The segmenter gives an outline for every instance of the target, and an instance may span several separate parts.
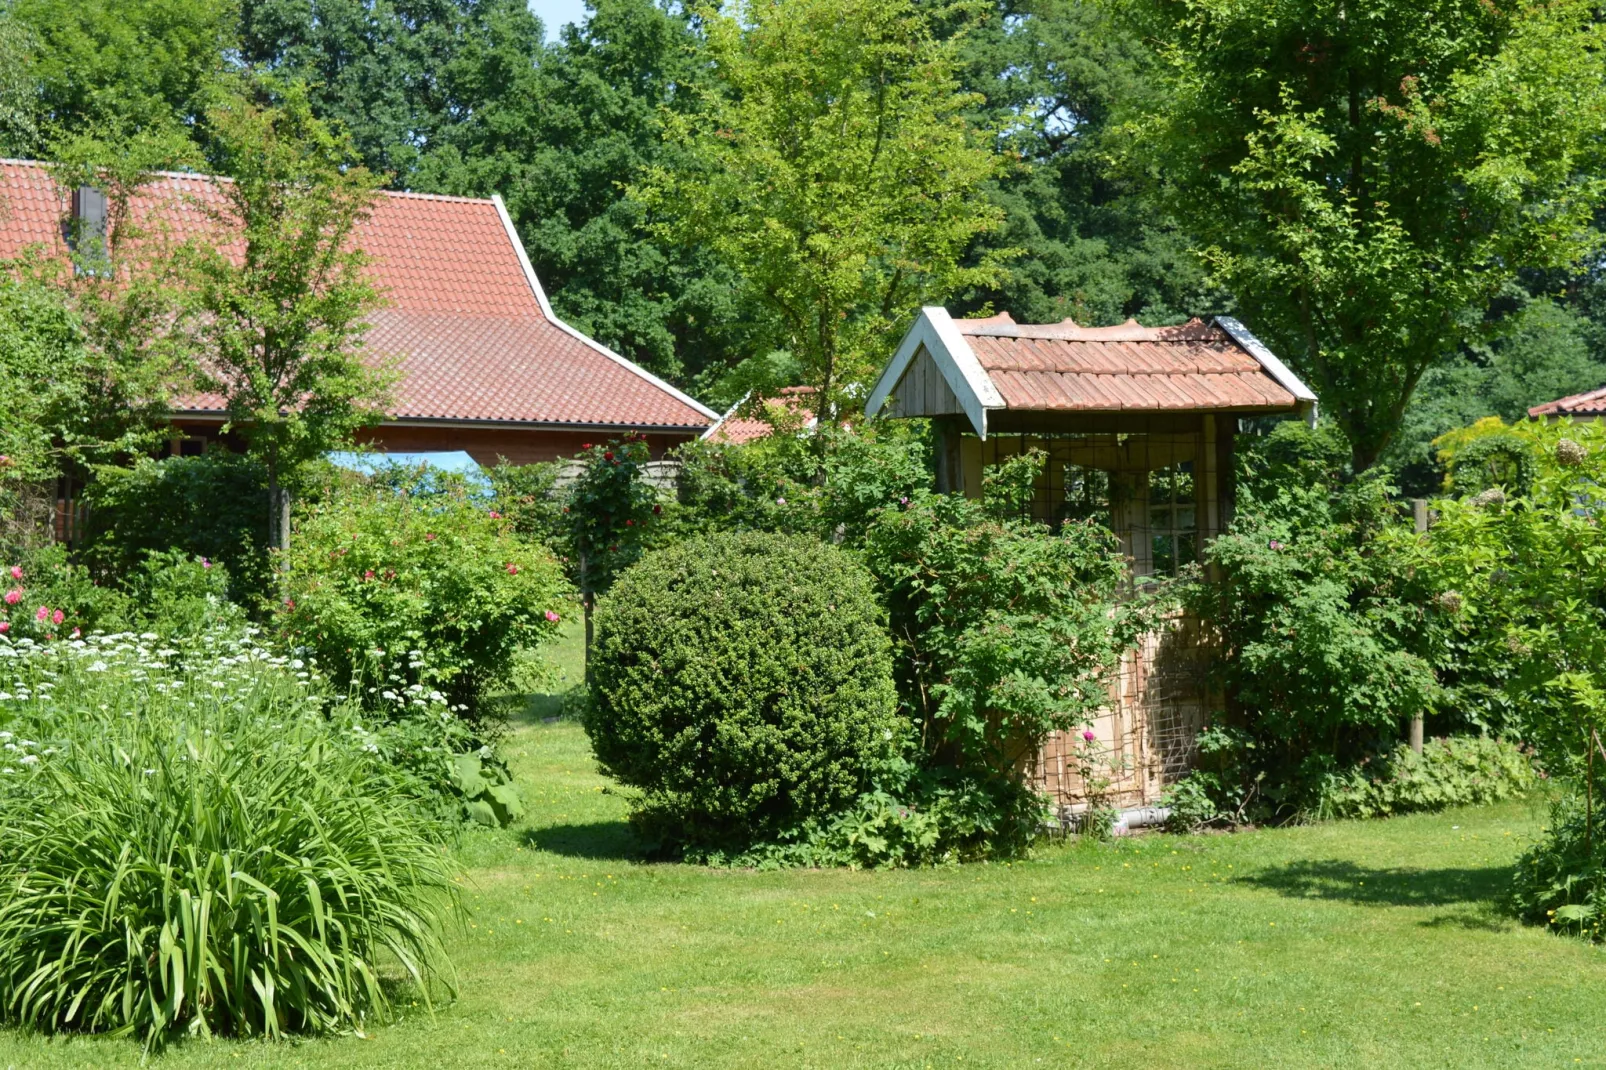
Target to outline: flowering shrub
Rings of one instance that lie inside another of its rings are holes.
[[[1213,719],[1221,733],[1202,770],[1222,811],[1256,821],[1315,813],[1327,778],[1394,746],[1414,714],[1427,710],[1441,697],[1433,666],[1440,650],[1430,581],[1404,561],[1411,527],[1389,499],[1389,488],[1376,478],[1351,479],[1345,471],[1348,449],[1335,431],[1287,423],[1259,443],[1247,439],[1242,450],[1236,519],[1205,551],[1212,580],[1182,588],[1185,606],[1216,629],[1220,639],[1219,673],[1229,702]]]
[[[154,552],[114,583],[102,583],[86,567],[72,563],[63,547],[54,544],[21,555],[0,567],[0,635],[41,640],[74,637],[94,630],[111,631],[127,628],[153,631],[165,636],[194,634],[240,620],[241,611],[227,599],[228,571],[205,558],[191,557],[179,551]]]
[[[385,1012],[391,996],[378,971],[398,966],[424,993],[447,966],[440,930],[454,899],[453,869],[443,849],[444,828],[417,805],[417,785],[323,717],[322,682],[309,667],[265,650],[248,634],[215,631],[166,646],[153,631],[45,643],[0,641],[0,1016],[38,1029],[133,1033],[154,1046],[183,1035],[256,1034],[352,1029]]]
[[[913,781],[903,801],[918,808],[937,805],[948,791],[962,798],[991,798],[990,808],[967,804],[967,821],[944,844],[959,855],[1006,854],[1021,850],[1041,828],[1044,803],[1022,783],[1021,761],[1039,750],[1051,732],[1085,728],[1107,701],[1107,681],[1121,654],[1151,622],[1155,603],[1116,597],[1125,572],[1113,535],[1094,523],[1066,522],[1057,533],[1031,521],[1007,518],[1010,502],[996,498],[980,502],[947,495],[922,494],[877,515],[865,538],[865,554],[890,610],[901,704],[921,744],[919,763],[926,775]],[[1008,479],[992,483],[1007,493]]]
[[[287,641],[312,652],[340,685],[354,689],[369,706],[380,707],[402,695],[439,693],[457,712],[476,717],[493,687],[531,683],[515,675],[541,667],[529,656],[554,637],[571,595],[552,556],[513,537],[506,522],[459,488],[432,495],[401,495],[378,485],[351,484],[303,513],[289,551],[290,592],[277,617]]]
[[[651,554],[623,574],[599,609],[586,729],[604,770],[640,792],[633,818],[640,829],[670,847],[742,848],[843,809],[894,768],[903,742],[883,617],[866,573],[848,554],[807,538],[745,533],[700,537]]]

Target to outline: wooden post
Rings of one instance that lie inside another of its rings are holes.
[[[1423,712],[1418,711],[1412,718],[1410,726],[1410,747],[1418,755],[1423,754],[1425,729]],[[1414,529],[1418,535],[1427,533],[1429,525],[1428,503],[1426,499],[1416,498],[1411,501],[1413,511]]]

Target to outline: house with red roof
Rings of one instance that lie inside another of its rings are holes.
[[[502,458],[521,464],[572,456],[588,441],[632,431],[644,433],[655,454],[699,436],[718,419],[718,414],[564,322],[553,310],[500,198],[482,199],[382,192],[354,237],[387,304],[372,315],[365,345],[376,360],[392,362],[399,374],[389,417],[362,436],[382,451],[402,453],[464,451],[486,466]],[[5,159],[0,162],[0,259],[12,259],[30,249],[66,256],[65,223],[97,196],[59,187],[45,164]],[[206,208],[219,203],[218,180],[195,174],[163,173],[132,197],[128,215],[144,230],[159,231],[178,240],[205,235],[212,227]],[[197,395],[175,401],[175,444],[181,453],[199,452],[221,433],[226,417],[220,397]]]
[[[1528,416],[1537,419],[1559,419],[1565,417],[1584,420],[1599,420],[1606,415],[1606,385],[1593,390],[1544,403],[1528,408]]]

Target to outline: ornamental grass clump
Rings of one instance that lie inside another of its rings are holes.
[[[416,787],[322,717],[316,673],[261,648],[248,636],[210,634],[183,648],[161,647],[151,633],[45,644],[0,642],[0,1012],[11,1022],[47,1031],[100,1031],[138,1036],[152,1048],[181,1035],[261,1035],[354,1029],[387,1011],[392,984],[411,982],[425,998],[449,968],[440,935],[455,903],[453,866],[443,844],[444,827],[418,804]]]
[[[744,533],[699,537],[648,555],[624,573],[599,607],[586,728],[604,770],[640,792],[634,817],[639,829],[668,849],[731,850],[772,839],[807,820],[843,811],[898,763],[904,732],[893,682],[890,644],[868,572],[847,553],[808,537]]]

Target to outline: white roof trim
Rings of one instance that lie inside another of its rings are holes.
[[[748,401],[753,391],[748,391],[698,437],[702,440],[710,440],[736,413],[739,408]]]
[[[877,381],[866,404],[866,416],[874,416],[884,404],[923,346],[929,352],[978,434],[985,440],[987,433],[986,411],[1005,408],[1004,401],[947,311],[940,306],[926,306],[908,331],[893,358]]]
[[[720,419],[718,413],[572,327],[555,315],[501,197],[493,194],[492,199],[508,237],[516,252],[527,281],[535,295],[546,318],[560,329],[594,350],[689,406],[712,421]]]
[[[1213,320],[1263,367],[1277,382],[1292,393],[1298,401],[1313,406],[1317,401],[1316,395],[1275,355],[1238,320],[1227,316],[1217,316]]]

